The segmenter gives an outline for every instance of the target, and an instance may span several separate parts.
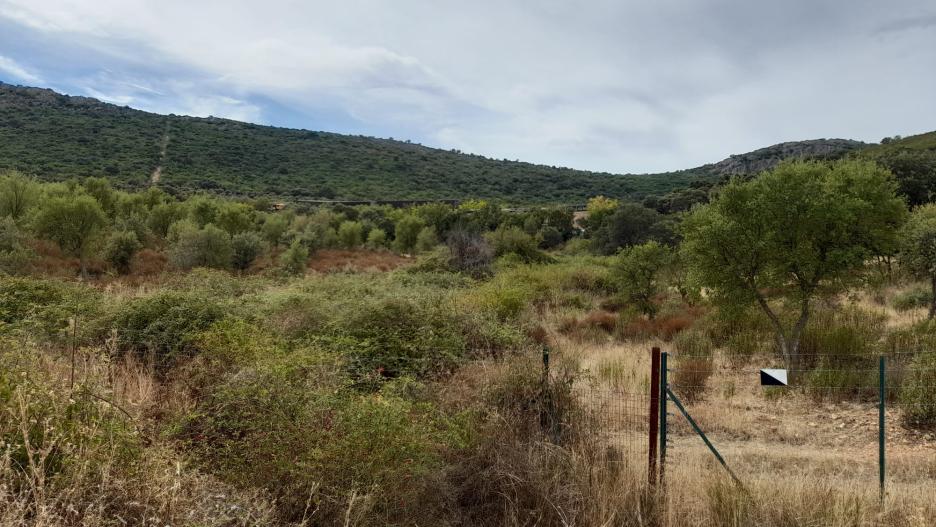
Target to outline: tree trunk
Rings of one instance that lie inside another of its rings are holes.
[[[804,330],[810,314],[808,299],[802,301],[800,316],[793,328],[790,336],[788,367],[792,369],[799,369],[801,365],[801,358],[799,352],[799,347],[802,334]]]
[[[794,369],[798,368],[800,363],[799,350],[800,340],[810,313],[808,300],[803,300],[801,307],[801,311],[800,316],[788,335],[785,330],[781,321],[763,297],[758,295],[757,300],[759,304],[774,326],[776,333],[777,342],[784,360],[788,367]]]
[[[88,276],[86,260],[85,256],[83,253],[79,255],[80,276],[83,280],[87,280]]]

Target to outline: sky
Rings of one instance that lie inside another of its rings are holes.
[[[429,146],[538,163],[618,173],[646,173],[688,168],[783,141],[819,138],[849,138],[875,142],[885,137],[936,130],[936,3],[932,0],[683,0],[471,0],[345,0],[328,2],[292,0],[0,0],[0,81],[43,87],[154,112],[223,117],[271,125],[412,140]]]

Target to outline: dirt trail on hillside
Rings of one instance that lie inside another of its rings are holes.
[[[159,183],[166,157],[168,145],[170,140],[169,129],[169,123],[167,121],[165,130],[161,140],[159,160],[159,163],[151,174],[151,184],[155,185]]]

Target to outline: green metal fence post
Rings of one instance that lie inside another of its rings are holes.
[[[667,438],[667,393],[668,385],[667,364],[668,352],[662,352],[660,356],[660,390],[659,401],[660,413],[659,417],[660,421],[659,428],[659,479],[660,487],[665,489],[666,444]]]
[[[880,506],[884,507],[885,491],[885,451],[886,447],[885,438],[885,414],[886,392],[886,361],[885,356],[881,355],[879,365],[879,464]]]

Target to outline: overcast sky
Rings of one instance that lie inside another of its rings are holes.
[[[908,135],[936,129],[936,1],[824,0],[650,0],[473,0],[469,1],[347,0],[325,2],[292,0],[0,0],[0,81],[41,86],[155,112],[224,117],[272,125],[390,137],[496,157],[614,172],[649,172],[687,168],[782,141],[839,136],[874,142],[894,134]]]

